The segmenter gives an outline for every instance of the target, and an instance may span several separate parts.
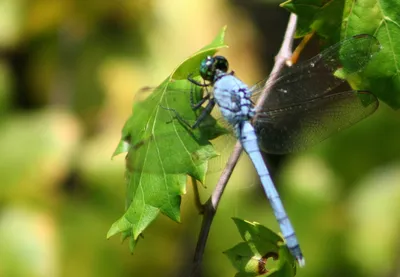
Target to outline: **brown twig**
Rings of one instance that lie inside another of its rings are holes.
[[[212,222],[217,209],[218,205],[228,181],[237,163],[242,151],[242,147],[239,141],[237,142],[231,155],[211,196],[204,206],[204,215],[200,232],[195,252],[191,276],[198,276],[206,243]],[[296,28],[297,18],[294,14],[291,14],[281,48],[276,57],[275,63],[267,83],[273,81],[279,74],[285,66],[286,60],[291,57],[294,33]],[[271,89],[272,88],[266,85],[260,97],[257,102],[256,108],[262,105]]]

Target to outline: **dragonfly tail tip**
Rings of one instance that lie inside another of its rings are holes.
[[[301,257],[297,257],[296,259],[300,267],[304,267],[305,265],[305,260],[303,256],[299,256]]]

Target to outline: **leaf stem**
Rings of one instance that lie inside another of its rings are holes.
[[[193,177],[191,177],[191,181],[193,189],[194,195],[194,199],[195,205],[197,209],[200,214],[204,214],[204,211],[205,205],[203,205],[200,198],[200,194],[198,188],[198,184],[197,180]]]
[[[243,149],[239,141],[238,141],[235,146],[233,151],[209,200],[204,204],[204,215],[200,232],[195,252],[192,269],[191,276],[199,276],[200,272],[201,264],[205,248],[212,222],[214,217],[220,200],[225,188],[236,165]],[[291,57],[293,40],[295,31],[296,30],[297,16],[293,14],[291,14],[285,34],[283,42],[279,51],[275,59],[275,63],[270,75],[270,77],[267,82],[273,81],[273,79],[278,77],[280,72],[285,66],[286,61]],[[256,106],[257,109],[265,100],[269,92],[272,88],[266,85],[258,100]]]

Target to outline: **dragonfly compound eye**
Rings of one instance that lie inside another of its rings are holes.
[[[223,72],[227,72],[228,70],[229,64],[226,58],[222,56],[215,56],[214,58],[214,62],[215,70],[219,70]]]
[[[209,81],[213,82],[217,73],[217,70],[224,73],[227,72],[228,68],[228,62],[226,58],[222,56],[216,56],[214,57],[210,56],[206,56],[208,57],[203,60],[202,61],[200,67],[200,74],[203,79]]]
[[[200,66],[200,74],[203,79],[209,81],[213,81],[215,76],[215,65],[214,67],[215,62],[214,57],[210,56],[207,56],[207,58],[203,59]]]

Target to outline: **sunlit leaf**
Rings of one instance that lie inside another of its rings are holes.
[[[397,12],[400,8],[400,2],[391,0],[378,1],[374,0],[365,0],[361,1],[347,1],[343,18],[342,33],[342,37],[349,36],[360,33],[366,33],[373,34],[380,42],[382,46],[381,52],[371,62],[367,69],[363,74],[364,89],[370,90],[379,98],[394,109],[400,108],[400,14]]]
[[[225,29],[224,27],[211,44],[203,48],[186,60],[171,73],[162,84],[155,88],[150,96],[143,101],[135,104],[132,109],[132,115],[127,121],[123,129],[121,141],[113,155],[119,154],[128,150],[126,158],[126,177],[127,185],[126,212],[120,219],[113,224],[108,233],[107,237],[123,232],[123,239],[129,237],[132,251],[140,235],[157,216],[161,212],[176,221],[180,221],[180,209],[181,195],[185,193],[187,174],[204,183],[208,160],[217,155],[209,141],[211,139],[223,133],[223,129],[219,127],[214,119],[210,115],[205,120],[204,127],[193,130],[184,123],[193,124],[201,111],[194,112],[190,105],[190,92],[193,88],[194,99],[199,99],[203,92],[201,88],[195,87],[186,79],[190,73],[194,77],[199,75],[198,68],[201,60],[208,55],[213,55],[219,48],[226,47],[223,43]]]

